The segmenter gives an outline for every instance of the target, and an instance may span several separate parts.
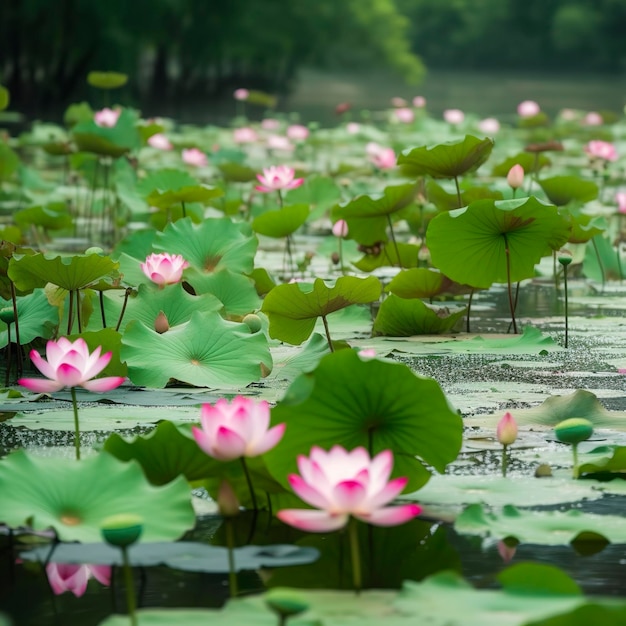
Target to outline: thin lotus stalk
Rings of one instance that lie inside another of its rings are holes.
[[[9,382],[11,367],[12,358],[11,341],[11,324],[7,322],[7,342],[6,361],[5,386],[7,387],[9,386]]]
[[[232,519],[228,517],[229,518],[225,518],[226,539],[228,554],[229,576],[229,587],[230,597],[233,598],[238,595],[238,586],[235,565],[234,553],[235,541],[233,523]]]
[[[108,159],[103,162],[103,179],[102,202],[102,216],[100,226],[100,240],[104,242],[106,235],[106,226],[107,210],[109,202],[109,175],[110,167]]]
[[[355,518],[351,518],[348,527],[348,531],[350,543],[352,570],[354,588],[358,595],[362,587],[361,566],[359,547],[357,520]]]
[[[391,238],[393,244],[397,259],[397,266],[402,268],[400,254],[396,239],[390,214],[387,214],[387,219],[390,230],[390,234]]]
[[[518,303],[520,287],[520,282],[519,280],[516,284],[515,294],[513,304],[513,308],[516,312]],[[507,333],[510,333],[511,331],[512,326],[512,322],[511,321],[508,328]]]
[[[15,331],[17,351],[17,375],[21,376],[23,372],[23,367],[21,347],[19,327],[19,319],[17,305],[17,300],[15,286],[13,281],[9,280],[11,292],[11,297],[14,316]]]
[[[328,324],[326,317],[326,316],[322,315],[322,320],[324,327],[328,345],[331,352],[334,352]]]
[[[345,275],[345,269],[343,257],[343,244],[342,246],[343,238],[339,236],[338,241],[338,250],[340,266],[340,270],[343,275]]]
[[[618,268],[620,284],[623,280],[623,271],[621,259],[620,248],[620,242],[618,241],[616,245],[616,259]]]
[[[101,289],[99,292],[99,303],[102,323],[102,327],[104,330],[107,326],[106,325],[106,317],[104,305],[104,293]]]
[[[578,447],[578,443],[572,443],[573,459],[573,466],[572,470],[574,479],[579,479],[579,468]]]
[[[470,319],[471,307],[475,291],[474,288],[472,288],[469,295],[467,311],[466,318],[466,332],[471,332],[470,329]]]
[[[122,307],[118,321],[115,328],[116,333],[120,329],[122,322],[126,309],[128,300],[132,292],[132,288],[127,288],[125,291],[124,299]]]
[[[513,300],[511,280],[510,263],[510,249],[508,243],[508,239],[505,232],[503,235],[504,239],[505,247],[507,278],[508,295],[510,311],[511,315],[511,319],[513,327],[513,331],[516,335],[518,333],[516,321],[515,316],[515,308]]]
[[[78,288],[75,292],[76,317],[77,320],[78,332],[82,334],[82,322],[80,310],[81,306],[80,299],[80,291]]]
[[[254,511],[258,511],[258,506],[255,493],[253,487],[248,467],[246,462],[245,457],[241,456],[241,461],[250,495],[252,503],[252,507]]]
[[[73,324],[74,308],[74,300],[73,293],[74,293],[71,289],[68,294],[69,299],[68,312],[68,318],[67,335],[71,335],[72,328]]]
[[[601,273],[602,292],[604,292],[606,282],[606,278],[604,266],[602,262],[598,247],[594,237],[591,240],[595,253],[596,257]]]
[[[127,608],[132,626],[137,626],[138,623],[136,613],[136,603],[133,577],[128,556],[128,550],[127,546],[121,546],[124,573]]]
[[[91,219],[93,211],[93,207],[96,194],[97,182],[99,175],[100,163],[100,159],[97,159],[95,163],[94,172],[88,203],[89,204],[85,208],[86,233],[87,238],[91,238]]]
[[[458,178],[456,175],[454,178],[457,196],[457,201],[458,207],[456,208],[460,208],[464,205],[463,204],[460,187]]]
[[[187,214],[186,213],[186,209],[185,202],[183,201],[181,201],[182,213],[182,217],[185,218]]]
[[[75,450],[76,460],[80,460],[80,434],[79,419],[77,402],[76,395],[76,387],[70,387],[73,409],[74,420],[75,436]]]
[[[507,444],[503,444],[502,456],[501,463],[501,472],[503,477],[507,477],[508,459],[509,454],[508,450],[508,446]]]
[[[568,349],[568,265],[564,263],[563,267],[564,271],[564,292],[565,314],[565,330],[564,347]]]

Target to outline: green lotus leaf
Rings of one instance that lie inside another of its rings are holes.
[[[152,193],[159,190],[171,190],[175,191],[187,187],[199,186],[199,181],[186,171],[177,169],[166,168],[150,172],[146,177],[138,181],[136,185],[137,191],[140,195],[147,198]]]
[[[19,339],[21,345],[32,343],[36,338],[49,339],[55,335],[59,320],[59,313],[58,308],[50,305],[43,289],[35,289],[30,295],[17,297],[17,305],[19,329]],[[9,338],[7,326],[4,322],[0,321],[0,347],[6,346]],[[11,301],[0,298],[0,310],[8,309],[12,312],[13,306]],[[16,342],[15,324],[11,324],[11,341]]]
[[[586,243],[598,235],[601,235],[605,229],[594,225],[598,220],[592,216],[584,214],[575,215],[569,212],[564,215],[570,221],[571,231],[568,243]]]
[[[313,444],[328,449],[338,444],[349,450],[361,445],[375,454],[389,448],[394,454],[394,476],[409,477],[408,490],[415,490],[427,482],[430,473],[424,462],[443,473],[446,465],[456,458],[462,442],[462,419],[453,411],[436,381],[416,376],[406,365],[375,360],[362,361],[353,350],[340,350],[324,357],[313,372],[301,375],[293,382],[282,401],[272,409],[272,424],[286,422],[287,427],[281,444],[263,456],[268,468],[276,479],[286,485],[288,473],[297,473],[296,459],[299,454],[308,455]]]
[[[13,151],[6,142],[2,141],[0,143],[0,181],[9,179],[17,170],[20,164],[20,160],[16,152]]]
[[[463,293],[466,289],[450,280],[449,278],[437,270],[428,268],[411,268],[398,273],[385,288],[385,292],[391,293],[403,298],[430,298],[445,293],[454,294]]]
[[[236,162],[222,162],[217,165],[225,181],[231,182],[244,183],[250,182],[256,180],[257,171],[256,170]]]
[[[221,189],[202,184],[198,184],[191,186],[187,186],[174,190],[163,190],[156,189],[149,194],[146,199],[149,205],[162,209],[167,209],[177,204],[194,203],[199,203],[205,205],[209,204],[213,198],[223,195],[223,191]]]
[[[270,380],[287,380],[291,381],[302,373],[314,370],[317,366],[322,357],[329,353],[329,349],[327,341],[325,337],[319,333],[314,332],[310,339],[307,341],[302,350],[294,352],[293,348],[285,346],[280,346],[272,349],[272,354],[274,362],[274,367],[271,373],[267,378]]]
[[[428,200],[434,204],[440,211],[446,211],[459,208],[458,197],[456,193],[449,193],[433,180],[429,180],[426,186],[426,192]],[[461,191],[462,206],[466,206],[472,202],[483,199],[503,200],[503,193],[484,187],[471,187]]]
[[[68,338],[73,341],[80,337],[86,342],[90,352],[93,352],[97,347],[101,347],[101,353],[112,352],[111,359],[109,363],[102,372],[102,376],[127,376],[127,365],[120,360],[121,343],[122,335],[112,328],[103,328],[97,331],[83,332],[79,334],[69,336]]]
[[[618,606],[603,606],[593,602],[589,603],[562,614],[531,622],[527,622],[524,626],[587,626],[590,624],[600,624],[603,626],[622,626],[626,621],[626,607]]]
[[[311,207],[311,215],[312,219],[316,219],[322,215],[340,200],[341,196],[341,189],[331,178],[322,176],[307,176],[304,183],[295,189],[288,191],[285,197],[286,201],[290,203],[304,203]]]
[[[105,452],[79,461],[67,459],[30,456],[20,449],[0,461],[0,489],[3,495],[0,504],[0,520],[11,527],[29,526],[35,530],[54,528],[60,541],[100,542],[100,526],[106,517],[121,513],[139,514],[143,520],[142,542],[176,540],[196,522],[186,481],[181,478],[163,487],[155,488],[147,482],[139,465],[135,463],[122,463]]]
[[[14,219],[17,224],[23,228],[31,226],[40,226],[44,231],[51,230],[57,230],[69,227],[72,223],[72,218],[68,211],[67,203],[63,202],[56,202],[43,205],[36,205],[14,212]]]
[[[115,433],[111,434],[105,442],[103,448],[107,452],[122,461],[136,460],[142,468],[149,482],[154,485],[165,485],[182,474],[188,482],[204,479],[219,472],[223,463],[212,458],[201,450],[188,431],[184,432],[170,421],[165,420],[160,422],[153,431],[145,435],[140,435],[129,441]]]
[[[79,123],[90,121],[93,119],[94,112],[88,102],[82,102],[69,105],[64,114],[63,119],[65,125],[72,127]]]
[[[362,304],[372,302],[379,298],[381,291],[380,281],[374,277],[361,278],[346,276],[338,278],[333,287],[328,287],[322,279],[316,279],[313,285],[302,283],[296,283],[277,285],[265,298],[261,309],[270,319],[269,336],[296,345],[300,344],[310,336],[314,329],[317,317],[324,317],[333,312],[354,304]]]
[[[389,242],[380,244],[359,260],[352,264],[363,272],[371,272],[378,268],[388,266],[398,266],[404,268],[414,268],[418,266],[419,262],[419,254],[420,248],[416,245],[405,243],[398,243],[395,245]],[[400,256],[399,260],[396,251],[396,246]]]
[[[163,232],[158,233],[154,242],[154,250],[158,252],[168,252],[172,254],[181,254],[193,267],[202,272],[216,272],[222,269],[227,269],[239,273],[248,273],[252,271],[258,242],[249,225],[242,223],[235,223],[228,218],[206,219],[197,226],[188,218],[179,220],[168,225]]]
[[[455,530],[462,534],[489,536],[499,539],[511,537],[516,539],[521,543],[528,543],[542,545],[566,545],[573,542],[595,542],[626,543],[626,528],[622,517],[614,515],[601,515],[583,512],[577,509],[571,509],[567,511],[524,511],[509,505],[505,506],[500,513],[486,511],[479,503],[470,506],[456,519]]]
[[[70,257],[52,256],[39,253],[34,255],[14,254],[9,263],[8,274],[19,290],[28,291],[38,287],[42,287],[50,283],[68,291],[83,289],[101,280],[114,277],[117,272],[118,264],[107,256],[102,256],[98,254],[76,255]]]
[[[8,89],[1,85],[0,86],[0,111],[4,110],[9,107],[10,101],[10,93]]]
[[[579,585],[562,570],[552,565],[533,563],[518,563],[510,566],[495,577],[505,590],[526,594],[561,594],[582,596],[582,591]]]
[[[113,258],[118,258],[120,255],[125,254],[139,261],[144,261],[147,256],[153,252],[153,244],[156,237],[157,231],[153,229],[143,229],[131,233],[117,243],[112,254]]]
[[[381,195],[361,195],[347,203],[338,205],[332,209],[331,218],[333,222],[343,218],[347,223],[349,230],[348,238],[353,239],[364,245],[370,245],[387,240],[386,228],[389,224],[390,216],[402,210],[414,202],[417,191],[416,185],[411,184],[386,187]]]
[[[275,238],[282,238],[292,234],[305,223],[310,213],[309,205],[304,204],[299,204],[282,207],[281,209],[267,211],[255,218],[252,223],[252,229],[259,234]]]
[[[607,280],[621,280],[626,266],[626,259],[622,253],[618,261],[617,252],[610,239],[606,236],[597,235],[588,243],[585,249],[585,255],[583,263],[583,273],[586,277],[599,282],[604,282]],[[599,257],[601,265],[599,264],[598,257]]]
[[[557,176],[555,177],[542,179],[537,181],[551,203],[558,206],[564,206],[574,201],[584,203],[591,201],[598,197],[599,188],[593,181],[583,180],[576,176]]]
[[[556,251],[568,240],[570,229],[568,222],[558,212],[555,206],[545,204],[533,197],[516,200],[497,201],[489,200],[477,201],[464,208],[440,214],[430,221],[426,237],[433,264],[445,274],[457,282],[480,288],[487,288],[493,283],[507,283],[507,244],[509,249],[510,279],[512,283],[534,276],[535,265],[550,247]]]
[[[463,140],[441,144],[431,147],[424,146],[402,152],[396,160],[402,174],[414,178],[425,175],[435,178],[454,178],[477,170],[490,156],[494,143],[492,138],[481,139],[467,134]]]
[[[112,71],[90,71],[87,76],[87,81],[90,86],[108,90],[122,87],[127,83],[128,77],[126,74]]]
[[[438,334],[452,331],[457,322],[466,314],[467,307],[455,307],[451,310],[446,306],[435,306],[427,304],[418,299],[407,299],[391,294],[382,302],[374,323],[372,333],[375,336],[383,335],[387,336],[400,337],[429,334]]]
[[[494,166],[492,170],[492,176],[506,177],[512,167],[517,164],[521,165],[525,173],[529,174],[539,170],[551,164],[550,159],[543,154],[526,152],[521,152],[514,156],[508,158],[499,164]]]
[[[140,147],[140,137],[136,127],[136,115],[128,109],[123,109],[114,127],[103,127],[98,125],[92,120],[79,122],[72,128],[72,136],[79,150],[85,152],[116,158],[132,150]]]
[[[247,276],[254,281],[255,289],[259,296],[264,296],[276,286],[276,282],[270,275],[267,269],[261,267],[257,267]]]
[[[195,293],[199,295],[211,295],[219,300],[222,306],[222,314],[226,316],[240,317],[257,310],[260,304],[260,300],[253,280],[242,274],[235,273],[227,269],[220,270],[214,273],[205,274],[191,269],[186,272],[188,284],[192,286]]]
[[[619,446],[614,448],[610,456],[594,462],[581,464],[579,468],[579,476],[587,475],[590,477],[623,477],[626,473],[626,446]]]
[[[263,366],[271,371],[272,361],[264,333],[250,334],[247,325],[225,321],[218,313],[194,312],[190,320],[173,328],[161,335],[140,322],[128,326],[123,338],[122,357],[128,364],[129,378],[136,384],[151,387],[164,387],[171,378],[197,386],[237,386],[260,380]]]

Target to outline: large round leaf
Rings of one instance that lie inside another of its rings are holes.
[[[229,218],[206,219],[199,225],[193,224],[189,217],[168,225],[163,232],[158,233],[153,245],[156,252],[168,252],[172,254],[181,254],[193,267],[204,272],[213,272],[227,268],[234,272],[247,273],[252,272],[258,241],[247,224],[232,222]]]
[[[115,89],[123,86],[128,82],[128,77],[126,74],[112,71],[90,71],[87,76],[87,82],[92,86],[102,89]]]
[[[492,138],[479,139],[468,134],[463,140],[441,144],[431,147],[424,146],[405,151],[399,155],[397,163],[404,175],[416,178],[425,175],[429,175],[435,178],[454,178],[477,170],[490,156],[494,143]]]
[[[136,121],[136,115],[127,109],[123,109],[114,127],[104,127],[98,125],[92,120],[77,123],[72,130],[72,136],[79,150],[83,152],[88,152],[102,156],[119,157],[133,149],[140,148],[140,137],[135,125]]]
[[[376,196],[370,195],[362,195],[345,204],[335,206],[332,210],[332,216],[333,222],[342,219],[346,221],[349,229],[348,238],[353,239],[364,245],[371,245],[378,242],[387,240],[386,230],[389,222],[389,216],[407,207],[414,201],[417,191],[416,185],[411,184],[387,186],[381,195]]]
[[[20,345],[28,344],[37,338],[49,339],[55,334],[59,321],[59,309],[50,304],[43,289],[35,289],[31,294],[17,298],[17,304]],[[8,342],[8,334],[7,325],[0,320],[0,347],[6,346]],[[11,300],[5,300],[0,297],[0,309],[14,310]],[[11,324],[11,341],[16,343],[17,339],[14,324]]]
[[[36,530],[54,528],[61,541],[101,542],[100,528],[104,519],[115,514],[139,514],[143,521],[142,541],[161,541],[177,539],[195,523],[187,482],[181,478],[163,487],[154,487],[147,482],[139,465],[135,463],[122,463],[105,452],[79,461],[57,458],[34,457],[21,450],[11,454],[0,462],[0,521],[11,527],[29,526]]]
[[[466,207],[438,215],[429,224],[426,241],[431,254],[433,264],[452,280],[479,288],[487,288],[493,283],[507,283],[507,244],[509,249],[510,281],[516,282],[533,276],[535,265],[549,249],[558,249],[569,239],[570,227],[566,219],[562,217],[554,206],[545,204],[533,197],[516,200],[495,201],[491,200],[477,201]]]
[[[538,181],[538,183],[548,198],[550,202],[558,206],[564,206],[573,201],[585,203],[595,199],[598,195],[598,186],[594,182],[582,179],[576,176],[559,176],[555,177],[547,178]]]
[[[279,285],[270,291],[265,298],[261,310],[268,316],[270,323],[269,331],[270,337],[296,345],[300,344],[310,336],[314,329],[317,318],[324,316],[354,304],[363,304],[377,300],[381,292],[381,282],[375,277],[360,278],[345,276],[339,278],[333,287],[328,287],[322,279],[316,279],[313,285],[302,283],[295,283]]]
[[[223,190],[202,184],[197,184],[190,186],[185,186],[174,190],[168,189],[167,190],[155,189],[147,196],[146,200],[149,205],[162,209],[166,209],[178,204],[191,203],[199,203],[205,205],[209,204],[213,198],[223,195]]]
[[[310,212],[309,206],[305,204],[298,204],[284,207],[280,209],[267,211],[255,218],[252,223],[252,227],[254,231],[262,235],[275,238],[282,238],[292,234],[301,226],[304,224],[308,217]]]
[[[286,485],[288,473],[297,472],[296,459],[299,454],[308,455],[313,444],[328,449],[338,444],[348,449],[363,446],[374,455],[388,448],[395,454],[394,476],[409,477],[408,490],[414,490],[426,483],[430,474],[424,462],[443,472],[447,464],[456,458],[462,444],[462,419],[450,406],[438,383],[434,380],[417,376],[405,365],[374,360],[363,361],[353,350],[340,350],[323,358],[315,370],[296,379],[281,402],[272,411],[272,424],[285,422],[287,426],[284,437],[278,446],[264,455],[267,466],[274,477]]]
[[[458,294],[469,290],[451,281],[448,277],[436,270],[428,268],[411,268],[398,273],[385,288],[386,292],[392,293],[402,298],[429,298],[444,293]]]
[[[136,322],[128,326],[123,338],[122,357],[128,364],[130,378],[135,384],[163,388],[171,378],[198,386],[214,386],[223,385],[234,386],[245,385],[260,379],[263,367],[271,370],[272,360],[264,333],[250,334],[248,325],[225,321],[219,314],[195,312],[189,321],[160,334],[140,322]]]

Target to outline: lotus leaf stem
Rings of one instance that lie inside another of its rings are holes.
[[[507,278],[508,296],[511,315],[511,319],[513,327],[513,331],[516,335],[518,333],[516,321],[515,316],[515,308],[513,300],[511,280],[510,261],[510,251],[507,237],[506,233],[503,233],[505,248]]]
[[[19,318],[17,306],[17,302],[15,286],[12,280],[9,280],[14,317],[15,331],[17,350],[17,374],[19,377],[22,373],[23,368],[20,337],[19,326]]]
[[[457,176],[454,176],[454,179],[456,188],[458,208],[462,208],[463,204],[460,188],[459,181]]]
[[[563,264],[564,290],[565,316],[565,330],[564,347],[568,349],[568,280],[567,282],[568,274],[568,264]]]
[[[591,239],[597,260],[601,273],[602,292],[604,292],[606,280],[605,273],[604,265],[603,265],[597,244],[594,237]]]
[[[573,466],[572,470],[574,479],[579,479],[579,471],[578,448],[578,443],[572,443],[573,459]]]
[[[76,397],[76,390],[75,386],[70,388],[71,393],[73,408],[74,419],[75,435],[75,444],[76,460],[80,460],[80,436],[79,419],[77,402]]]
[[[330,352],[334,352],[334,348],[333,347],[329,329],[328,323],[325,315],[322,315],[322,320],[324,327],[328,345],[329,347]]]
[[[348,530],[350,542],[351,556],[353,580],[354,587],[356,592],[359,593],[362,587],[361,570],[357,521],[356,519],[351,517],[348,526]]]
[[[471,332],[470,329],[470,318],[471,308],[473,297],[475,292],[474,288],[472,288],[469,295],[467,311],[466,320],[466,332]]]
[[[507,473],[508,463],[508,446],[507,444],[503,444],[502,456],[501,467],[502,477],[506,477]]]
[[[238,595],[238,588],[234,556],[234,548],[235,540],[234,535],[233,522],[231,517],[225,518],[226,534],[226,538],[228,553],[229,575],[229,585],[230,597],[233,598]]]
[[[128,554],[128,550],[127,546],[121,546],[125,582],[127,606],[131,621],[131,626],[137,626],[138,623],[136,613],[136,605],[132,572],[129,561]]]
[[[246,462],[245,457],[241,456],[241,461],[245,476],[250,495],[252,503],[253,510],[256,511],[258,510],[258,506],[251,479],[248,467]]]
[[[99,301],[100,309],[102,324],[103,329],[107,328],[106,327],[106,316],[104,306],[104,298],[103,293],[104,293],[101,289],[99,292]]]
[[[397,243],[390,214],[387,214],[387,219],[390,230],[390,234],[395,251],[397,259],[397,266],[402,267],[399,249]]]

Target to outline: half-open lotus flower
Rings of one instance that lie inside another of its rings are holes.
[[[403,477],[389,480],[393,465],[393,456],[391,450],[385,450],[372,458],[362,446],[349,452],[337,444],[328,452],[314,445],[308,458],[302,455],[298,457],[298,466],[301,475],[291,474],[288,478],[295,493],[305,502],[319,510],[297,509],[280,510],[277,515],[282,521],[305,531],[320,532],[332,531],[344,527],[352,516],[365,522],[380,526],[393,526],[409,521],[421,512],[421,508],[415,504],[387,506],[405,487],[408,479]]]
[[[238,458],[259,456],[274,447],[281,439],[287,426],[283,423],[269,429],[270,417],[269,405],[264,401],[257,401],[237,395],[230,403],[222,397],[213,405],[206,403],[201,406],[201,428],[192,427],[193,435],[200,448],[208,455],[222,461],[230,461]]]
[[[104,392],[112,390],[124,382],[124,378],[116,376],[94,379],[108,364],[112,356],[111,351],[101,355],[101,346],[98,346],[91,354],[84,339],[78,338],[73,342],[62,336],[58,341],[47,341],[46,351],[47,361],[35,350],[31,350],[30,357],[33,364],[48,379],[28,378],[22,378],[18,380],[19,384],[35,392],[46,393],[56,392],[66,387],[70,388],[79,386],[94,392]]]
[[[183,270],[187,268],[190,264],[181,255],[165,253],[154,253],[146,257],[145,261],[140,264],[141,269],[148,278],[158,285],[174,284],[179,282],[182,277]]]
[[[50,586],[54,594],[58,595],[68,591],[72,592],[76,597],[80,597],[85,593],[89,579],[93,577],[105,586],[110,586],[111,570],[111,566],[105,565],[86,565],[51,563],[46,566],[46,572]]]
[[[263,174],[258,174],[257,178],[261,184],[255,187],[256,190],[265,193],[276,191],[293,189],[298,187],[303,184],[304,178],[294,178],[295,174],[295,170],[285,165],[279,165],[277,166],[272,166],[263,169]]]
[[[584,149],[587,154],[592,158],[613,162],[618,159],[618,154],[616,148],[612,143],[601,140],[592,140],[587,143]]]
[[[205,167],[208,163],[208,158],[204,152],[196,148],[190,148],[188,149],[182,149],[181,155],[183,162],[189,165],[196,167]]]
[[[105,108],[101,110],[94,113],[94,120],[95,124],[101,127],[110,128],[114,127],[117,123],[122,110],[116,109]]]
[[[147,143],[152,147],[156,149],[163,150],[172,150],[173,146],[169,139],[165,135],[161,133],[156,133],[148,138]]]

